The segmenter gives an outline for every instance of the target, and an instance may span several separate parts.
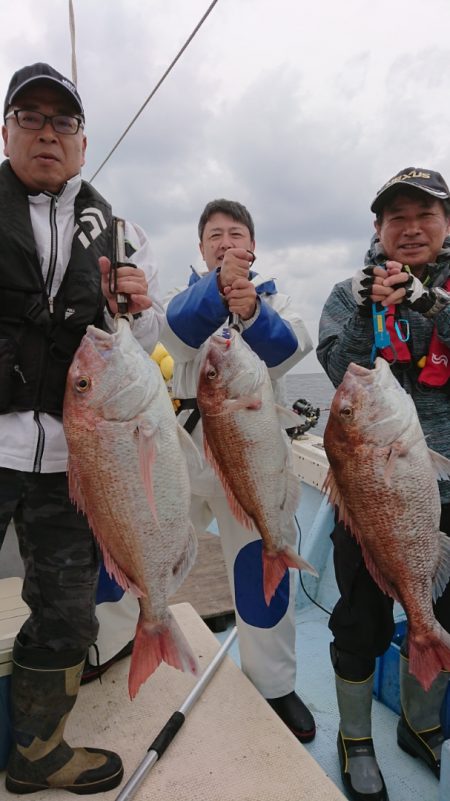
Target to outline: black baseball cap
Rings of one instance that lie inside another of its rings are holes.
[[[390,197],[401,190],[401,186],[404,185],[420,190],[444,202],[447,209],[449,205],[446,201],[450,199],[450,191],[442,175],[438,172],[423,168],[408,167],[395,175],[381,187],[371,205],[371,211],[377,214],[384,206]]]
[[[35,63],[35,64],[24,67],[15,72],[11,79],[6,95],[4,105],[4,116],[12,104],[19,93],[31,85],[44,82],[57,87],[65,92],[75,106],[78,112],[84,118],[84,111],[81,100],[76,87],[74,83],[65,77],[52,67],[45,63]]]

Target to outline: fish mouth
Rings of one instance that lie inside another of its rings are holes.
[[[228,329],[222,334],[215,333],[211,335],[210,342],[215,345],[222,350],[227,350],[236,336],[236,331],[233,329]]]
[[[363,379],[372,380],[375,373],[382,373],[389,368],[388,364],[384,358],[377,357],[373,368],[368,368],[353,362],[348,365],[347,372],[351,375]]]

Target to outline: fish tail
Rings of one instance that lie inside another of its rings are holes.
[[[263,582],[265,602],[268,606],[286,572],[286,568],[294,568],[300,570],[305,570],[318,578],[318,572],[304,559],[290,547],[286,546],[283,550],[276,552],[270,552],[263,547]]]
[[[135,697],[140,687],[159,665],[163,661],[170,665],[183,671],[189,671],[195,675],[198,675],[198,663],[184,635],[174,617],[169,610],[169,617],[162,623],[153,624],[146,622],[141,613],[138,621],[132,654],[128,685],[131,700]]]
[[[415,635],[410,632],[408,640],[409,662],[409,670],[417,679],[425,690],[428,691],[435,678],[442,670],[450,671],[450,635],[437,623],[430,632],[423,634]]]

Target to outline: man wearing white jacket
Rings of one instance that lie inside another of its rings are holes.
[[[255,240],[253,219],[245,207],[237,202],[221,199],[208,203],[199,220],[199,247],[207,268],[205,273],[192,272],[187,288],[175,289],[167,300],[166,309],[167,319],[161,338],[175,362],[172,384],[174,397],[182,401],[179,421],[191,434],[197,445],[202,449],[202,431],[195,400],[203,344],[209,336],[226,325],[230,313],[237,317],[244,340],[267,365],[277,401],[283,403],[282,376],[312,349],[312,342],[300,317],[291,307],[289,297],[278,292],[273,279],[264,279],[251,269],[254,258]],[[231,513],[221,484],[206,462],[202,473],[193,480],[192,519],[196,527],[207,527],[214,517],[217,522],[235,606],[242,669],[302,743],[310,741],[315,737],[315,723],[311,713],[296,693],[295,612],[296,572],[288,570],[269,606],[257,592],[244,594],[246,601],[241,601],[240,587],[252,581],[251,572],[262,569],[251,544],[260,537],[241,526]]]

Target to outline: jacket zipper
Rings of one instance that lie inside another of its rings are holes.
[[[50,251],[49,264],[45,284],[45,289],[47,293],[49,309],[51,316],[53,313],[53,297],[51,293],[56,267],[58,247],[58,233],[56,219],[58,201],[58,197],[50,195],[49,225],[50,231]],[[39,412],[34,412],[34,420],[38,429],[38,439],[35,454],[33,468],[33,472],[41,472],[42,460],[45,444],[45,431],[40,419]],[[41,370],[44,377],[45,365],[41,364]]]

